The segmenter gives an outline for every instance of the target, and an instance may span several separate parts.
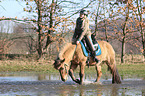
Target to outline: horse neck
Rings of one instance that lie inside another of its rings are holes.
[[[65,63],[67,63],[68,64],[73,58],[76,46],[77,45],[70,45],[64,52],[62,55],[63,59],[65,59]]]

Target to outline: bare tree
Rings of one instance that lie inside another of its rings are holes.
[[[110,22],[112,22],[113,30],[115,32],[112,38],[119,40],[121,43],[121,63],[124,63],[125,61],[124,57],[125,59],[126,48],[126,41],[127,43],[130,38],[131,40],[130,35],[131,37],[130,33],[131,34],[134,32],[132,28],[132,24],[130,23],[134,20],[131,20],[129,16],[130,12],[131,9],[133,5],[131,0],[129,0],[126,4],[126,1],[124,5],[123,2],[121,5],[118,3],[122,1],[118,1],[113,4],[110,5],[112,5],[117,7],[115,10],[115,7],[112,10],[110,14],[110,17],[113,18]],[[117,10],[117,12],[113,12],[115,11]],[[120,6],[123,5],[125,6]],[[123,18],[124,17],[126,18]]]
[[[141,36],[142,45],[143,51],[142,50],[143,54],[143,55],[145,59],[145,31],[143,30],[143,26],[144,24],[142,15],[144,14],[143,9],[144,5],[143,7],[143,1],[141,0],[136,0],[138,13],[139,19],[138,17],[139,28],[139,32]]]
[[[101,7],[100,9],[101,1],[99,1],[96,12],[95,17],[95,34],[96,36],[96,32],[98,31],[98,18],[100,11]]]
[[[122,41],[122,46],[121,59],[121,63],[122,63],[126,62],[124,60],[125,55],[125,51],[126,39],[126,35],[127,31],[126,33],[127,29],[126,28],[129,16],[129,10],[130,4],[129,1],[126,7],[127,8],[126,13],[125,21],[122,27],[123,34]]]
[[[48,49],[49,45],[53,42],[51,41],[55,41],[57,37],[57,34],[60,34],[61,32],[59,33],[55,31],[61,26],[62,22],[66,22],[65,26],[69,26],[69,18],[73,16],[74,15],[80,11],[74,12],[76,11],[72,10],[73,8],[74,7],[70,7],[72,11],[70,11],[66,12],[61,8],[65,7],[63,8],[67,7],[63,5],[67,5],[65,3],[72,5],[77,5],[81,3],[76,3],[72,1],[60,0],[50,0],[52,1],[44,0],[34,0],[34,4],[35,3],[32,7],[31,2],[27,1],[26,2],[26,3],[28,7],[23,9],[28,12],[36,12],[37,14],[36,18],[38,19],[32,20],[37,22],[37,27],[36,27],[38,34],[38,46],[37,50],[39,55],[39,58],[41,58],[44,50]],[[83,8],[87,8],[87,7],[92,4],[90,3],[94,1],[94,0],[92,1],[92,0]],[[46,39],[47,37],[45,45],[41,42],[44,42],[46,36]],[[56,35],[56,37],[53,36]],[[68,21],[68,25],[67,23]],[[63,24],[62,26],[64,26]],[[37,10],[34,10],[35,9]]]
[[[13,29],[14,29],[13,34],[14,34],[13,38],[10,39],[15,39],[15,43],[20,46],[24,46],[24,47],[27,52],[28,55],[28,53],[31,54],[35,52],[36,52],[36,47],[37,35],[34,30],[32,25],[30,24],[23,24],[19,23],[17,24],[16,22],[16,24]]]
[[[12,27],[12,22],[8,21],[3,21],[1,22],[0,23],[0,54],[6,54],[8,52],[9,48],[13,43],[14,42],[10,40],[11,37],[13,36],[8,33],[12,33],[12,30],[13,32],[11,25]]]

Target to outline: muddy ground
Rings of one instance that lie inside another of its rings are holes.
[[[66,82],[62,82],[61,80],[52,80],[34,81],[10,81],[0,82],[0,96],[145,96],[145,80],[131,80],[127,79],[129,80],[124,80],[123,79],[122,84],[111,84],[111,80],[104,80],[103,79],[102,84],[96,84],[91,81],[85,81],[85,84],[83,85],[79,85],[70,80]]]

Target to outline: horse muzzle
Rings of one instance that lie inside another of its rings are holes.
[[[67,79],[61,78],[61,79],[64,83],[66,80]]]
[[[61,75],[61,80],[64,82],[68,79],[67,76],[63,76],[63,78]]]

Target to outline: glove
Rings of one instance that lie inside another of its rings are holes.
[[[76,41],[76,44],[79,44],[80,41]]]

